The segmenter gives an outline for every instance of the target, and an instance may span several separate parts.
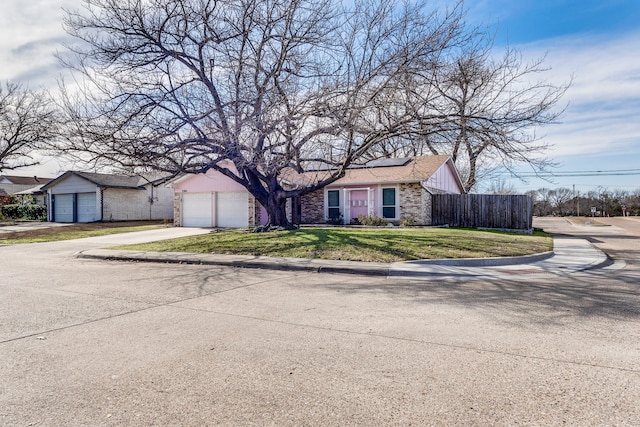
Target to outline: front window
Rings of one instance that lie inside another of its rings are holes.
[[[339,218],[340,216],[339,194],[339,190],[330,190],[327,192],[328,202],[328,218],[334,220]]]
[[[383,218],[390,219],[396,219],[396,188],[383,188],[382,193],[382,214]]]

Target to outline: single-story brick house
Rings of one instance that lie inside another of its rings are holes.
[[[96,173],[73,171],[68,171],[42,187],[47,193],[48,220],[54,222],[79,222],[153,220],[171,219],[173,215],[173,192],[164,185],[169,178],[158,178],[152,179],[141,176],[132,176]]]
[[[419,225],[429,225],[431,221],[431,195],[435,193],[463,193],[463,185],[452,159],[447,156],[420,156],[411,158],[378,160],[350,167],[344,176],[327,187],[293,200],[290,206],[291,219],[296,223],[314,223],[339,222],[349,224],[360,215],[378,216],[392,223],[399,223],[406,220]],[[178,226],[221,227],[244,227],[267,223],[267,214],[243,186],[217,171],[211,170],[204,174],[186,174],[171,181],[167,184],[174,189],[174,224]],[[293,173],[286,174],[285,183],[293,188],[321,179],[329,173],[326,169],[299,174]]]
[[[381,217],[392,223],[407,221],[417,225],[429,225],[431,221],[431,195],[435,193],[443,193],[460,194],[464,192],[462,182],[453,162],[449,156],[419,156],[407,158],[383,159],[372,161],[360,166],[353,166],[348,169],[343,177],[321,190],[302,197],[294,210],[297,215],[300,223],[340,222],[346,224],[353,223],[360,215]],[[302,174],[305,179],[321,179],[326,172],[319,171]]]

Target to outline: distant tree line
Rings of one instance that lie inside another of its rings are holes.
[[[623,190],[611,190],[601,187],[585,193],[562,187],[553,189],[543,188],[536,190],[532,190],[526,193],[534,200],[534,215],[541,216],[597,216],[601,217],[614,216],[622,216],[624,211],[625,215],[634,216],[640,215],[640,188],[632,192]],[[594,207],[596,212],[591,212]]]

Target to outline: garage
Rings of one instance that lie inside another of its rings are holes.
[[[249,223],[249,198],[247,192],[195,192],[193,193],[183,193],[182,206],[182,225],[188,227],[206,227],[239,228],[247,227]]]
[[[91,193],[78,193],[76,202],[77,204],[77,222],[84,223],[89,222],[93,222],[97,220],[96,215],[96,196],[95,192]]]
[[[182,203],[182,222],[185,227],[213,227],[213,193],[208,193],[184,193]]]
[[[232,228],[246,227],[249,225],[248,192],[218,192],[217,197],[216,209],[217,227]]]
[[[82,223],[93,222],[97,220],[96,215],[96,193],[90,193],[64,194],[54,194],[54,221],[68,223],[77,222]]]
[[[70,223],[74,222],[74,194],[56,194],[53,199],[54,221],[57,222]]]
[[[246,228],[252,225],[260,223],[258,204],[246,188],[228,176],[214,169],[209,169],[206,173],[194,174],[187,174],[176,177],[166,185],[173,189],[180,202],[175,205],[174,224],[178,226],[234,228]],[[235,171],[233,164],[223,164],[229,167],[231,172]]]

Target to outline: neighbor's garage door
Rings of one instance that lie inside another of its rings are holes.
[[[73,211],[73,194],[54,194],[54,222],[65,222],[72,223],[74,218]]]
[[[191,227],[212,227],[213,223],[212,218],[212,193],[183,193],[182,210],[182,226]]]
[[[78,193],[77,198],[77,222],[84,223],[89,222],[93,222],[97,220],[96,215],[96,193]]]
[[[217,214],[217,227],[247,227],[249,223],[248,202],[248,192],[221,192],[217,194],[216,212]]]

